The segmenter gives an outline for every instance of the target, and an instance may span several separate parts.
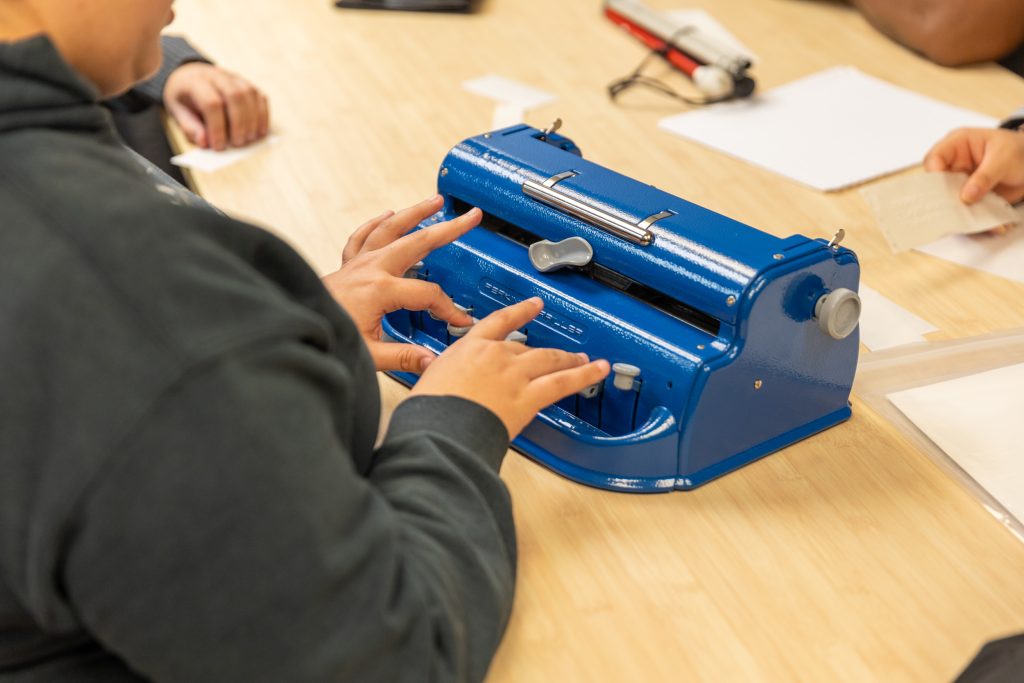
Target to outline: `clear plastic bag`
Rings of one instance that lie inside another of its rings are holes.
[[[926,435],[886,397],[892,393],[954,379],[1024,362],[1024,327],[972,338],[903,346],[862,356],[853,389],[854,394],[869,407],[898,427],[917,447],[963,486],[1011,532],[1024,542],[1024,523],[1016,518]]]

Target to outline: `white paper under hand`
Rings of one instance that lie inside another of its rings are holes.
[[[933,243],[916,248],[915,250],[952,262],[996,275],[1014,281],[1024,283],[1024,227],[1016,226],[1001,234],[955,235],[945,238]]]
[[[205,172],[214,172],[239,161],[261,150],[267,146],[277,141],[277,136],[270,136],[262,141],[240,148],[233,148],[222,151],[197,148],[170,158],[171,163],[177,166],[189,168]]]

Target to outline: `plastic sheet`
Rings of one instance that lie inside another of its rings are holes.
[[[898,427],[918,448],[964,487],[1009,530],[1024,542],[1024,523],[1013,515],[910,420],[886,397],[892,393],[967,376],[1024,362],[1024,328],[971,338],[931,343],[924,347],[920,345],[901,347],[862,356],[852,392],[869,407]]]

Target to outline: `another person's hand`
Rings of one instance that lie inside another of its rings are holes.
[[[548,348],[534,348],[506,340],[508,334],[530,322],[541,312],[543,305],[541,299],[533,298],[494,312],[480,321],[463,337],[454,343],[431,363],[413,388],[410,395],[440,395],[457,396],[479,403],[497,415],[505,425],[510,438],[514,438],[534,417],[539,410],[565,397],[603,380],[611,368],[606,360],[589,361],[585,355]]]
[[[269,133],[269,106],[267,97],[247,80],[222,68],[202,62],[189,62],[175,69],[168,78],[164,90],[164,104],[167,111],[181,127],[189,141],[200,147],[222,150],[228,146],[241,147],[263,138]]]
[[[406,271],[432,251],[453,241],[477,225],[483,214],[476,208],[455,219],[407,235],[411,229],[440,209],[443,203],[439,195],[397,213],[388,212],[364,224],[352,235],[343,251],[343,264],[339,270],[324,277],[323,282],[333,296],[352,318],[368,346],[378,370],[397,370],[420,373],[435,357],[431,351],[417,345],[382,341],[382,317],[397,309],[428,310],[442,320],[461,326],[472,325],[472,317],[457,308],[437,284],[402,276]]]
[[[992,190],[1012,204],[1024,199],[1024,133],[1002,129],[979,129],[965,128],[953,131],[934,146],[925,157],[924,164],[927,171],[963,172],[970,174],[961,191],[960,199],[967,205],[979,200]]]

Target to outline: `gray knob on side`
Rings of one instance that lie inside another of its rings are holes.
[[[629,391],[633,389],[634,381],[636,377],[640,375],[641,371],[638,367],[630,364],[622,363],[616,363],[612,365],[612,371],[614,375],[613,384],[616,388],[625,391]]]
[[[857,293],[845,288],[838,288],[820,297],[815,305],[814,316],[821,330],[835,339],[843,339],[850,335],[857,327],[861,310],[861,301]]]
[[[583,266],[588,264],[593,257],[593,247],[584,239],[578,236],[568,238],[557,243],[545,240],[529,245],[529,257],[532,265],[540,272],[548,272],[567,266]]]

